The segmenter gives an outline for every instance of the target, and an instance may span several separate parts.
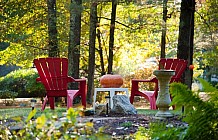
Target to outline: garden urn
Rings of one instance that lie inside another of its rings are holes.
[[[158,111],[155,116],[158,117],[172,117],[173,115],[173,114],[169,112],[169,105],[171,102],[171,100],[169,92],[169,83],[171,79],[172,76],[175,75],[175,71],[171,70],[166,70],[162,69],[160,70],[156,70],[153,72],[155,76],[156,76],[158,80],[158,84],[159,88],[158,95],[156,102],[156,104],[159,110]]]

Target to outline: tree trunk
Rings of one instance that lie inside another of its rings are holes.
[[[79,69],[80,49],[80,45],[81,27],[81,17],[82,7],[81,9],[82,4],[82,0],[71,0],[70,20],[70,24],[69,41],[68,51],[69,67],[69,75],[75,78],[79,78]],[[75,89],[78,87],[77,84],[73,84],[72,83],[71,88]]]
[[[178,47],[177,56],[178,58],[188,60],[188,67],[191,63],[192,65],[193,57],[193,47],[194,29],[194,16],[195,4],[195,0],[182,0],[181,7],[180,21],[179,32]],[[183,83],[185,83],[191,89],[192,80],[193,72],[191,71],[187,68],[184,74],[183,75]]]
[[[117,2],[116,0],[112,0],[112,6],[111,19],[110,32],[109,47],[109,56],[108,60],[109,58],[108,63],[108,74],[110,74],[114,71],[112,71],[113,63],[113,57],[114,41],[114,32],[115,28],[116,12]]]
[[[92,99],[94,91],[94,79],[95,63],[95,46],[96,32],[97,16],[97,2],[93,2],[92,4],[91,2],[90,13],[90,26],[89,43],[89,54],[88,71],[88,90],[87,97],[87,101],[90,105],[92,103]]]
[[[165,58],[165,52],[166,38],[166,33],[167,27],[166,29],[167,15],[167,1],[169,0],[163,0],[163,19],[162,23],[163,21],[162,25],[162,29],[161,44],[161,58]]]
[[[48,16],[48,41],[49,53],[49,57],[58,57],[59,55],[58,43],[57,34],[57,28],[56,23],[57,19],[56,14],[56,0],[47,0]]]
[[[99,47],[98,51],[100,58],[101,73],[101,76],[105,75],[106,72],[105,71],[104,64],[103,53],[101,39],[101,34],[100,29],[97,29],[97,34],[96,34],[98,41]]]

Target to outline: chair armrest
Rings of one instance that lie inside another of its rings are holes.
[[[74,79],[76,83],[77,82],[81,82],[85,81],[86,83],[86,79],[84,78],[82,79]]]
[[[140,87],[139,86],[139,82],[150,82],[151,84],[151,82],[155,83],[155,87],[159,86],[158,85],[158,81],[156,77],[153,78],[148,80],[142,79],[132,79],[132,82],[131,93],[134,93],[138,92]]]
[[[136,83],[143,82],[153,82],[157,83],[158,81],[156,77],[153,78],[148,80],[144,79],[132,79],[132,82],[138,82]]]
[[[78,79],[74,79],[73,77],[69,76],[67,78],[68,82],[84,82],[85,81],[86,83],[86,78]]]
[[[84,79],[75,79],[74,78],[75,82],[79,82],[79,87],[78,87],[81,93],[86,94],[87,92],[86,78],[82,78]]]
[[[37,79],[36,77],[36,82],[41,82],[41,80],[39,76]]]
[[[74,79],[73,77],[69,76],[68,77],[68,82],[79,82],[79,88],[81,89],[82,88],[86,88],[86,81],[87,79],[86,78],[78,79]]]

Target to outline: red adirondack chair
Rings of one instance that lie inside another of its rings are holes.
[[[77,96],[81,96],[82,104],[85,109],[86,107],[86,79],[75,79],[72,77],[68,76],[68,59],[66,58],[37,58],[39,59],[34,59],[34,65],[35,65],[39,75],[39,78],[36,79],[37,81],[42,83],[44,86],[46,90],[46,96],[44,99],[42,106],[42,110],[44,110],[46,105],[47,101],[49,101],[50,107],[50,109],[54,109],[54,101],[55,103],[54,97],[67,97],[67,108],[68,108],[72,107],[73,103],[73,99]],[[71,82],[78,82],[79,84],[79,89],[75,90],[68,90],[68,83]]]
[[[153,110],[157,109],[156,104],[156,100],[158,93],[158,81],[156,77],[153,78],[149,80],[141,79],[132,79],[132,83],[131,92],[130,101],[133,105],[134,97],[135,96],[141,96],[143,97],[150,102],[150,109],[154,109]],[[171,79],[170,83],[175,82],[180,82],[181,80],[182,73],[184,72],[187,67],[188,62],[186,60],[180,59],[173,59],[167,58],[169,59],[161,58],[159,62],[159,69],[174,70],[175,70],[175,74]],[[155,86],[154,91],[141,91],[139,85],[140,82],[151,82],[155,83]]]

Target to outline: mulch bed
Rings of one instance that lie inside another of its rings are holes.
[[[138,131],[139,127],[149,128],[149,124],[150,122],[159,121],[164,122],[166,123],[168,127],[180,127],[187,126],[187,124],[183,122],[181,118],[180,117],[176,115],[173,117],[165,119],[158,119],[153,115],[143,115],[139,114],[133,115],[124,115],[126,116],[114,114],[110,114],[108,118],[106,116],[105,118],[101,116],[95,116],[96,121],[94,121],[94,128],[97,130],[102,127],[104,128],[103,131],[106,134],[108,134],[113,136],[117,136],[128,135],[136,133]],[[96,119],[96,118],[101,117],[100,119]]]
[[[171,127],[178,127],[187,126],[187,124],[183,122],[181,118],[179,116],[175,115],[174,117],[163,120],[158,119],[153,115],[141,115],[143,114],[130,115],[110,114],[109,115],[107,118],[105,115],[99,116],[94,115],[90,116],[83,116],[89,120],[91,120],[93,119],[94,124],[94,128],[95,130],[99,130],[99,128],[103,127],[103,132],[106,134],[113,136],[124,136],[136,133],[138,131],[139,127],[149,128],[149,127],[150,122],[157,121],[163,121],[167,123]],[[13,108],[20,107],[18,103],[17,102],[17,106],[11,106],[8,108]],[[8,125],[15,122],[8,121],[5,125]],[[7,108],[7,106],[1,105],[0,104],[1,108]],[[137,105],[137,103],[133,104],[138,106],[142,104],[142,102],[138,102],[141,104]]]

